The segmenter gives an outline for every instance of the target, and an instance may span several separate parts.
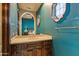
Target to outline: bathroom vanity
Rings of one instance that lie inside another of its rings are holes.
[[[19,27],[18,25],[19,32],[19,36],[16,36],[11,39],[10,45],[11,51],[10,55],[15,56],[51,56],[52,54],[52,45],[51,47],[52,43],[52,36],[44,34],[36,34],[36,19],[35,15],[29,12],[25,12],[23,13],[18,17],[20,17],[19,20]],[[26,17],[29,15],[31,17]]]
[[[17,36],[11,39],[11,55],[14,56],[51,56],[52,54],[52,36],[48,35],[26,35],[24,36]]]

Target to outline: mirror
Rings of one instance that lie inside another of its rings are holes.
[[[34,19],[32,18],[22,18],[22,35],[33,34],[34,30]]]
[[[66,11],[66,3],[53,3],[52,6],[52,17],[55,22],[59,22],[61,19],[62,18],[63,18]]]
[[[20,35],[26,35],[35,34],[35,26],[36,28],[35,23],[35,19],[33,15],[31,14],[33,13],[27,12],[26,12],[21,15],[19,24],[20,30],[19,29]]]

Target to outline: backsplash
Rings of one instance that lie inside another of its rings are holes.
[[[18,19],[17,8],[17,4],[15,3],[11,3],[10,6],[10,10],[9,14],[10,12],[9,17],[10,15],[9,19],[10,29],[10,39],[16,35],[17,35],[18,23]]]

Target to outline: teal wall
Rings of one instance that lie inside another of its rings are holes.
[[[66,27],[73,27],[71,26],[78,27],[79,25],[79,4],[75,3],[71,3],[73,4],[69,4],[71,5],[67,7],[70,7],[69,11],[71,11],[67,13],[70,13],[66,16],[64,16],[66,17],[61,20],[65,20],[64,21],[57,23],[54,22],[51,17],[51,5],[47,4],[43,4],[43,5],[40,10],[37,14],[40,15],[40,27],[38,28],[37,26],[37,33],[41,33],[50,34],[53,36],[52,47],[53,45],[52,50],[53,52],[54,50],[54,54],[57,56],[73,56],[78,55],[79,57],[79,28],[75,29],[70,29],[72,28],[68,29],[58,29],[58,30],[55,28]]]
[[[9,19],[10,31],[10,38],[15,37],[13,36],[17,35],[18,24],[18,20],[17,9],[17,4],[15,3],[11,3],[10,6],[9,17],[10,15]]]

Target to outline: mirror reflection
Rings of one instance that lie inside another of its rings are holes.
[[[29,14],[25,14],[22,18],[22,35],[34,34],[34,18]]]

